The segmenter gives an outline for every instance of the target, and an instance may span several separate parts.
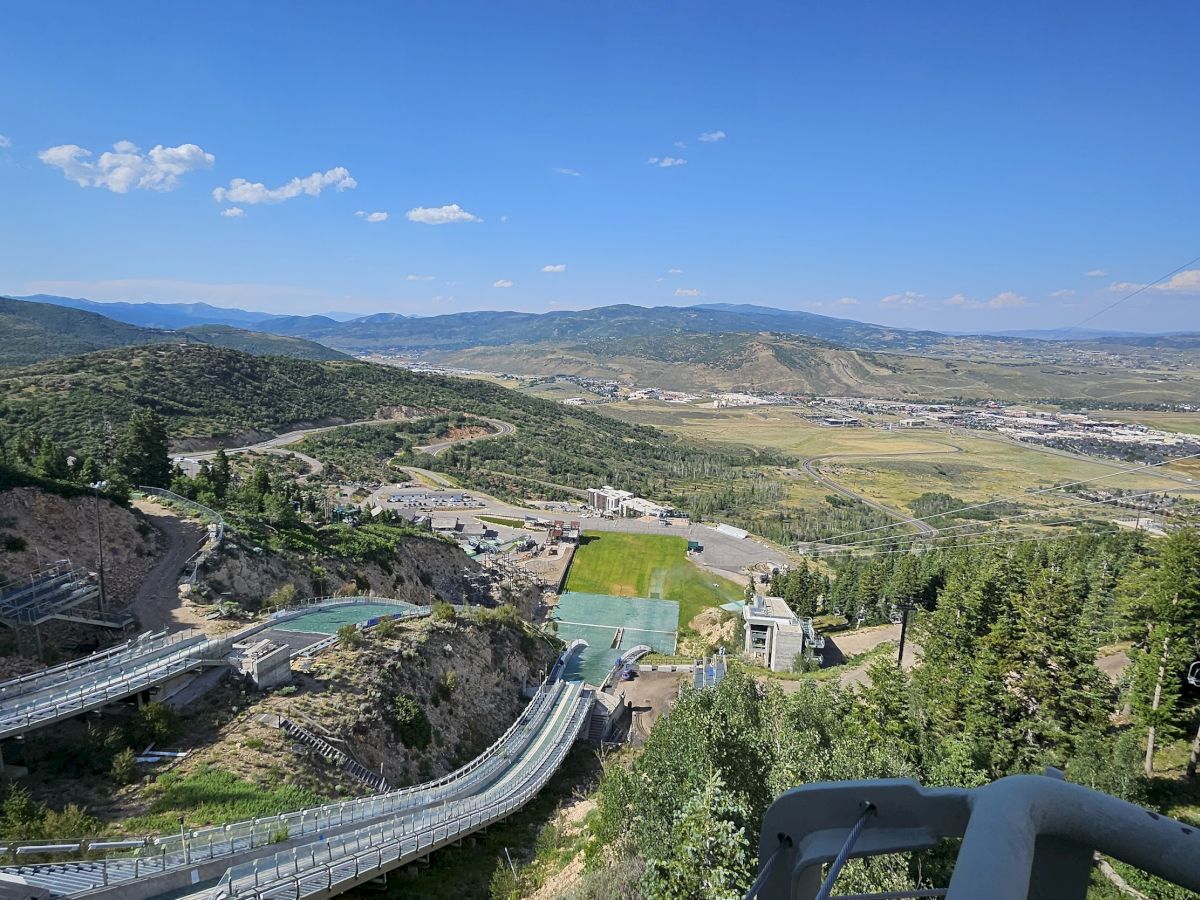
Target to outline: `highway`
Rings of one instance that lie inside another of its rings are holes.
[[[481,440],[510,436],[516,432],[515,426],[510,423],[501,420],[483,417],[476,417],[488,422],[495,430],[495,432],[476,435],[471,435],[449,440],[440,441],[415,448],[419,451],[435,456],[454,446]]]

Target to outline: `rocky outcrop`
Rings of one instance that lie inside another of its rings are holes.
[[[478,572],[480,568],[455,545],[435,537],[411,536],[399,540],[392,559],[384,563],[358,561],[330,555],[304,556],[271,552],[254,547],[235,537],[227,539],[221,549],[210,557],[200,569],[201,594],[214,601],[219,598],[232,599],[248,609],[256,609],[270,596],[285,585],[293,585],[297,597],[363,593],[426,604],[441,600],[453,603],[480,603],[489,600],[490,590],[463,577],[469,572]]]

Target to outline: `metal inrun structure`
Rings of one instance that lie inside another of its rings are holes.
[[[1095,853],[1100,853],[1200,893],[1200,830],[1124,801],[1064,781],[1057,777],[1017,774],[980,788],[927,788],[908,780],[849,781],[806,785],[782,794],[764,816],[759,847],[760,873],[746,900],[808,900],[837,897],[832,892],[842,865],[851,858],[929,849],[948,839],[962,838],[949,887],[921,887],[913,890],[841,896],[863,898],[946,896],[952,900],[1085,900]]]

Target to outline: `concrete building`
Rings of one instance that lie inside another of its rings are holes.
[[[753,663],[775,671],[791,671],[796,657],[805,655],[819,661],[824,647],[824,638],[815,633],[811,618],[798,618],[782,598],[757,594],[742,610],[745,636],[744,653]]]
[[[615,515],[620,513],[621,502],[632,499],[636,496],[632,492],[621,490],[606,485],[600,488],[588,488],[588,502],[590,506],[601,512]]]
[[[619,513],[624,516],[633,517],[640,517],[645,516],[661,518],[668,518],[674,510],[669,507],[638,497],[632,497],[622,501],[619,507]]]

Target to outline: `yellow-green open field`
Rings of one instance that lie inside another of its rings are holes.
[[[1106,410],[1095,413],[1096,418],[1140,424],[1153,428],[1169,431],[1191,434],[1200,434],[1200,413],[1192,413],[1120,410]]]
[[[869,427],[842,429],[820,425],[805,417],[814,413],[807,408],[761,407],[730,409],[650,403],[621,403],[602,408],[623,419],[651,424],[694,440],[722,445],[767,448],[811,460],[823,475],[868,498],[895,508],[904,508],[924,493],[945,493],[975,504],[1006,497],[1031,507],[1061,505],[1063,494],[1031,495],[1028,491],[1110,475],[1131,466],[1113,461],[1090,460],[1012,442],[993,434],[936,428],[894,431]],[[1188,461],[1159,469],[1105,478],[1095,483],[1098,488],[1140,491],[1186,491],[1200,488],[1200,461]],[[801,472],[789,478],[788,505],[804,506],[821,501],[830,490]],[[1190,487],[1184,480],[1188,476],[1198,481]]]

